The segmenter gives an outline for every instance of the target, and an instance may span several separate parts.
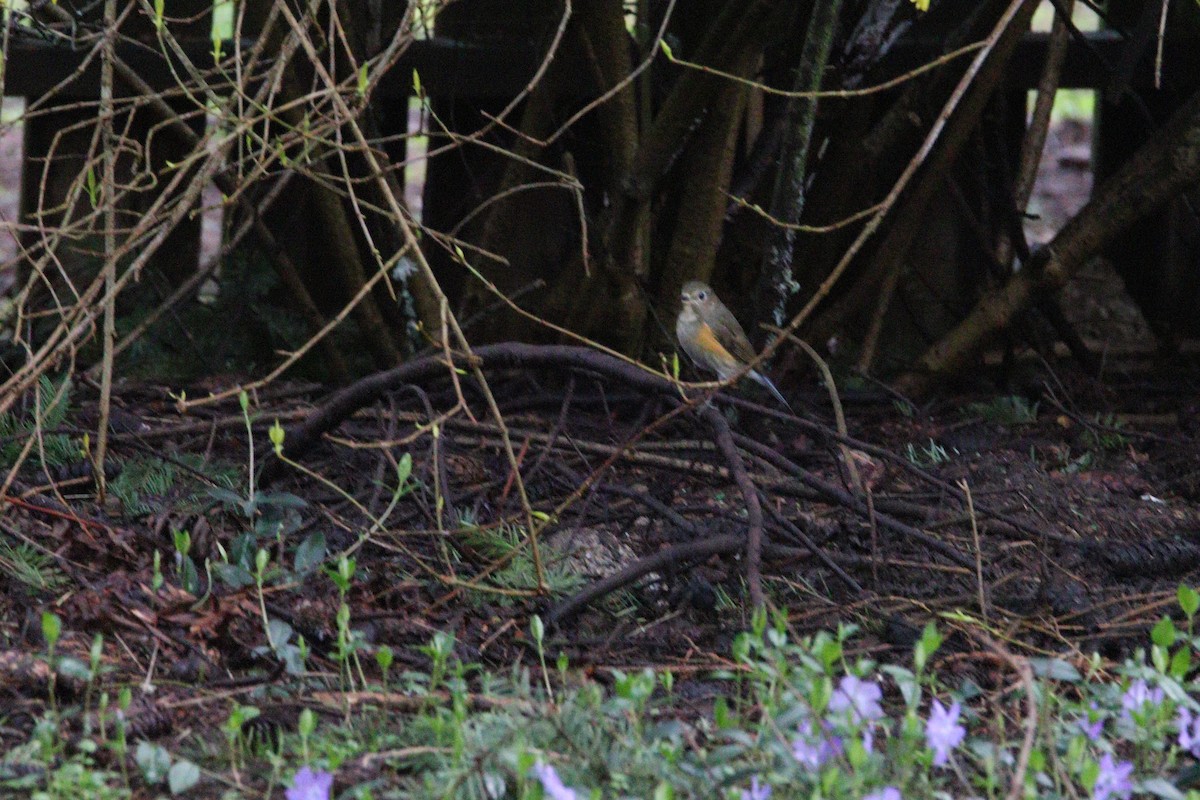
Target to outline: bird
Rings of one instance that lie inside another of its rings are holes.
[[[676,336],[682,348],[697,365],[716,374],[722,382],[740,373],[756,356],[742,326],[709,286],[699,281],[687,281],[680,290],[682,307],[676,321]],[[791,407],[770,379],[752,368],[746,375],[763,386],[791,413]]]

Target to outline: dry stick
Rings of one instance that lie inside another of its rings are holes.
[[[368,376],[333,394],[298,427],[288,431],[286,447],[289,456],[294,459],[300,458],[326,435],[359,409],[375,401],[393,388],[440,374],[446,367],[436,356],[412,360],[394,369]],[[588,348],[562,345],[544,346],[509,343],[478,347],[474,353],[481,365],[489,368],[574,366],[613,377],[639,389],[677,398],[677,386],[667,378]],[[863,511],[855,498],[832,484],[814,477],[789,460],[749,439],[735,435],[735,441],[759,457],[790,474],[800,477],[802,482],[822,495],[855,510]],[[937,550],[955,563],[970,568],[974,563],[944,543],[887,515],[879,514],[879,520],[883,526]],[[263,485],[279,476],[279,463],[266,463],[259,483]],[[845,439],[846,443],[868,452],[891,455],[877,447],[851,439]],[[822,435],[837,435],[820,427]]]
[[[665,548],[649,556],[642,558],[590,585],[566,600],[552,607],[546,614],[546,622],[554,627],[579,613],[584,607],[652,572],[661,571],[677,571],[685,563],[721,554],[735,553],[744,548],[744,538],[737,534],[727,534]],[[768,544],[764,548],[765,552],[772,557],[796,557],[806,555],[804,550]]]
[[[824,549],[820,547],[801,529],[794,523],[768,505],[771,515],[777,523],[793,536],[800,540],[811,552],[814,556],[836,575],[843,583],[858,595],[865,597],[867,593],[863,586],[855,579],[843,570]],[[875,559],[872,559],[872,567],[875,563]]]
[[[546,622],[554,627],[573,616],[594,601],[633,582],[651,572],[679,568],[682,563],[715,555],[736,552],[744,547],[745,539],[739,534],[728,534],[665,548],[650,556],[640,559],[592,584],[566,600],[552,607],[546,614]]]
[[[28,457],[35,443],[39,445],[44,466],[46,462],[44,450],[44,442],[42,434],[42,420],[45,415],[42,408],[48,409],[61,402],[65,402],[64,398],[68,385],[68,381],[62,381],[59,385],[54,396],[47,404],[43,405],[40,384],[35,384],[34,395],[34,435],[27,436],[20,452],[14,460],[0,488],[0,498],[6,498],[9,490],[16,480],[16,476]]]
[[[887,81],[857,89],[825,90],[787,90],[769,86],[761,82],[680,58],[670,52],[663,50],[668,60],[675,64],[727,79],[761,91],[766,94],[786,98],[853,98],[877,94],[897,87],[923,74],[986,46],[986,42],[975,42],[954,50]]]
[[[101,135],[104,153],[101,195],[105,202],[104,225],[104,263],[103,267],[104,289],[104,314],[102,332],[102,345],[103,349],[96,449],[93,466],[99,503],[104,503],[107,487],[104,465],[108,440],[113,372],[115,333],[116,231],[116,185],[115,164],[116,160],[113,112],[113,73],[116,8],[115,0],[106,0],[104,10],[105,29],[101,68],[100,106],[101,122]]]
[[[1165,34],[1170,0],[1161,0],[1161,9],[1158,29],[1156,53],[1155,57],[1154,88],[1156,91],[1161,89],[1162,68]]]
[[[968,629],[968,633],[1011,666],[1018,675],[1024,688],[1026,705],[1026,712],[1023,724],[1024,734],[1006,800],[1020,800],[1024,795],[1026,775],[1038,725],[1038,711],[1032,666],[1028,658],[1016,655],[982,631]]]
[[[978,524],[974,509],[972,496],[968,482],[964,478],[958,484],[966,498],[968,515],[970,520],[975,553],[975,572],[978,600],[981,615],[985,626],[989,625],[988,613],[985,595],[982,566],[982,555]]]
[[[473,352],[473,368],[482,373],[482,367],[573,365],[619,378],[641,389],[676,398],[676,385],[668,379],[587,348],[567,346],[541,346],[510,343],[482,346]],[[360,408],[374,401],[391,388],[443,371],[449,365],[431,357],[410,361],[394,369],[369,376],[336,393],[297,430],[288,434],[287,450],[290,461],[298,459],[325,434]],[[728,464],[730,473],[745,497],[749,516],[749,530],[745,542],[747,550],[747,573],[752,599],[756,606],[762,604],[761,584],[762,512],[756,489],[738,454],[727,424],[716,409],[710,406],[700,413],[712,428]],[[550,515],[545,524],[552,522],[569,503],[586,491],[600,471],[619,456],[618,451]],[[259,485],[264,485],[278,475],[279,461],[264,465]],[[681,406],[643,430],[643,434],[669,419],[687,406]],[[508,427],[498,421],[503,443],[511,447]],[[518,487],[522,486],[519,469],[512,466]]]
[[[748,513],[746,543],[746,571],[751,601],[755,609],[765,608],[761,571],[763,519],[762,508],[756,488],[747,471],[735,444],[728,423],[712,403],[704,405],[700,415],[714,431],[718,447],[724,456],[734,480],[744,498]]]
[[[24,391],[93,329],[95,313],[91,306],[102,289],[103,277],[99,276],[80,296],[70,314],[64,314],[64,318],[47,339],[0,388],[0,413],[7,410]],[[198,197],[204,181],[210,177],[215,167],[211,162],[193,178],[184,191],[180,202],[163,218],[157,217],[166,203],[166,196],[184,181],[184,171],[178,172],[135,227],[130,239],[140,238],[158,221],[159,229],[113,286],[113,291],[119,291],[138,275],[140,271],[161,246],[171,231],[187,212],[190,203]],[[115,255],[119,256],[129,248],[122,247]]]
[[[0,99],[6,96],[4,91],[7,68],[8,54],[11,52],[9,48],[10,35],[13,29],[17,27],[10,16],[6,18],[0,14],[0,22],[3,26],[2,42],[0,40]],[[11,16],[15,9],[8,11]]]
[[[862,493],[866,503],[868,520],[871,530],[872,562],[872,577],[876,590],[878,587],[878,570],[876,564],[878,557],[878,524],[872,490],[862,479],[857,463],[856,455],[844,441],[839,441],[838,446],[842,461],[850,478],[849,483],[852,488]],[[791,333],[787,333],[775,326],[764,326],[773,333],[784,336],[802,349],[817,366],[821,372],[834,412],[837,432],[842,439],[849,437],[843,409],[832,372],[823,358],[808,343]]]
[[[734,434],[734,440],[742,448],[758,456],[775,467],[796,478],[803,484],[840,505],[864,515],[869,515],[869,510],[863,500],[845,491],[836,485],[817,477],[772,449],[743,435]],[[884,527],[938,552],[960,566],[973,568],[974,562],[952,547],[925,532],[901,522],[887,514],[877,513],[878,522]]]
[[[1022,149],[1020,168],[1014,188],[1017,208],[1024,210],[1032,193],[1049,128],[1054,103],[1061,79],[1061,74],[1070,40],[1070,33],[1062,11],[1057,11],[1049,42],[1043,72],[1039,80],[1036,99],[1029,128]],[[1068,14],[1074,8],[1074,0],[1063,0]]]

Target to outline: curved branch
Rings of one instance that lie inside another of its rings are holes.
[[[572,366],[590,370],[615,378],[644,391],[678,396],[677,385],[667,378],[589,348],[565,345],[533,345],[517,343],[504,343],[473,348],[474,360],[456,353],[454,357],[464,365],[497,368],[524,366]],[[370,375],[336,392],[297,429],[288,433],[285,448],[289,458],[301,457],[318,442],[324,434],[334,429],[358,410],[374,402],[386,393],[406,384],[429,378],[444,372],[449,368],[441,353],[411,360],[395,368]],[[277,462],[271,462],[264,471],[263,479],[276,478]]]

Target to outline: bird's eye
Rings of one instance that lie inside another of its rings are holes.
[[[696,293],[696,298],[701,301],[707,300],[707,292],[702,290]]]

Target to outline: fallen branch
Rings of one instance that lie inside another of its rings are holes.
[[[751,600],[755,609],[763,608],[765,604],[762,586],[761,570],[763,514],[757,490],[747,471],[733,439],[733,435],[723,415],[710,403],[702,409],[701,416],[710,425],[716,436],[717,444],[729,467],[731,475],[742,494],[746,504],[748,516],[747,536],[745,541],[747,581]]]

